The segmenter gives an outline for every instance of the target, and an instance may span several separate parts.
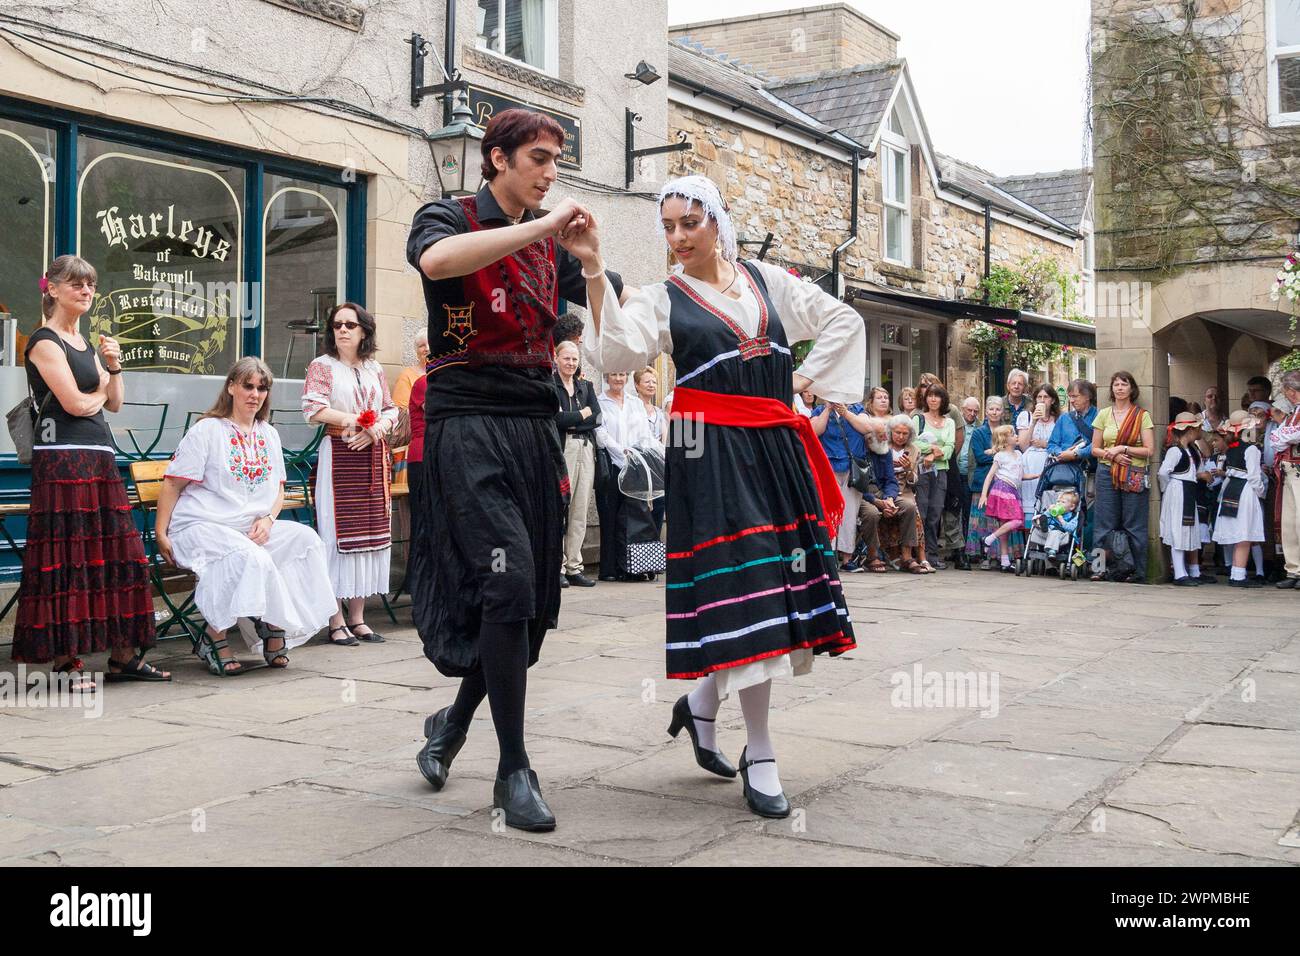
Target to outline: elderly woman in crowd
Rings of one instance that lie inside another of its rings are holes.
[[[1013,369],[1007,375],[1007,393],[1003,415],[1005,424],[1015,425],[1018,420],[1020,414],[1030,407],[1026,393],[1029,387],[1029,375],[1022,369]]]
[[[916,420],[911,416],[899,413],[889,419],[889,445],[899,489],[896,512],[882,518],[879,531],[882,547],[892,556],[897,551],[899,555],[898,569],[916,574],[934,573],[934,569],[926,559],[924,527],[917,504],[915,491],[918,479],[918,466],[921,456],[916,443]]]
[[[904,414],[913,415],[918,414],[918,407],[917,390],[912,387],[904,387],[899,393],[898,403],[899,411]]]
[[[633,384],[649,433],[654,436],[660,446],[666,446],[668,439],[668,417],[665,411],[654,403],[657,392],[657,376],[652,366],[647,366],[633,374]],[[651,503],[652,516],[657,534],[661,533],[665,514],[666,498],[662,495]]]
[[[325,352],[308,366],[302,399],[303,414],[307,421],[325,425],[327,438],[320,446],[314,493],[318,530],[325,546],[331,584],[345,610],[336,611],[330,621],[330,641],[340,645],[355,645],[359,641],[382,642],[383,638],[364,623],[365,598],[388,590],[391,552],[391,499],[386,436],[398,419],[383,369],[373,357],[377,349],[374,318],[360,304],[343,303],[332,308],[326,325]]]
[[[1134,583],[1146,583],[1149,487],[1148,465],[1155,452],[1155,430],[1150,414],[1140,406],[1140,391],[1134,376],[1126,371],[1118,371],[1111,378],[1109,391],[1112,404],[1098,413],[1093,422],[1092,453],[1098,460],[1094,529],[1094,545],[1112,551],[1112,532],[1126,535],[1134,566],[1130,579]],[[1093,580],[1101,580],[1103,575],[1094,573]]]
[[[392,401],[399,409],[408,409],[411,392],[416,381],[425,377],[427,363],[430,351],[427,330],[420,330],[414,338],[415,364],[403,369],[392,389]]]
[[[586,533],[588,512],[595,483],[595,431],[601,421],[600,404],[592,383],[576,377],[580,359],[579,348],[573,340],[566,340],[558,343],[555,349],[555,371],[552,379],[559,397],[560,407],[556,420],[564,450],[565,463],[570,483],[570,492],[562,561],[562,587],[570,586],[589,587],[596,583],[585,576],[582,549]]]
[[[664,570],[666,554],[655,528],[650,502],[639,496],[626,494],[620,487],[620,475],[628,464],[628,451],[648,447],[662,451],[662,446],[651,432],[641,398],[627,388],[630,377],[627,372],[604,374],[606,389],[600,397],[601,421],[596,430],[597,441],[608,458],[607,477],[598,493],[601,527],[600,580],[626,581],[652,581],[656,574]]]
[[[337,612],[321,538],[310,528],[293,520],[277,520],[284,503],[285,468],[278,431],[268,423],[272,374],[261,358],[243,357],[232,366],[215,404],[182,438],[166,471],[157,509],[156,534],[159,550],[170,562],[193,571],[198,579],[194,599],[207,624],[208,641],[195,649],[215,675],[237,673],[242,667],[228,647],[224,632],[237,623],[252,652],[263,654],[268,665],[280,669],[289,665],[288,650],[309,640]]]
[[[155,644],[154,618],[147,561],[115,459],[115,451],[103,410],[118,411],[124,400],[120,345],[115,340],[100,335],[99,352],[83,337],[78,323],[94,301],[97,279],[96,269],[80,257],[65,255],[55,259],[41,280],[43,325],[27,339],[25,369],[36,415],[31,466],[31,500],[12,650],[15,662],[52,663],[55,674],[69,675],[69,690],[94,691],[96,683],[83,673],[80,655],[109,650],[108,680],[170,680],[170,674],[143,662],[144,652]]]
[[[967,557],[973,560],[980,556],[984,547],[984,539],[999,529],[1003,522],[987,515],[979,500],[996,452],[993,446],[992,429],[1003,425],[1006,406],[1004,398],[990,395],[985,404],[985,421],[974,430],[970,445],[970,462],[969,487],[972,497],[966,547]],[[1023,554],[1025,537],[1022,531],[1012,531],[1006,536],[1009,558],[1014,565]],[[986,558],[985,567],[992,567]]]

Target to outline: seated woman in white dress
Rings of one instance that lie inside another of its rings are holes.
[[[246,356],[233,365],[215,405],[184,435],[166,472],[157,510],[156,535],[159,551],[173,564],[193,571],[198,579],[194,600],[206,620],[208,641],[196,649],[214,674],[238,672],[242,667],[226,644],[225,631],[237,623],[252,653],[262,653],[270,667],[287,667],[287,650],[304,643],[327,623],[336,607],[321,539],[312,528],[291,520],[277,520],[283,504],[285,469],[278,432],[267,422],[272,374],[260,359]]]

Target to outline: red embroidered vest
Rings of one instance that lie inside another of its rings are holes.
[[[1285,462],[1300,465],[1300,444],[1291,444],[1275,450],[1274,463]],[[1292,427],[1300,425],[1300,408],[1298,408],[1281,424]]]
[[[430,316],[430,375],[446,367],[487,365],[552,368],[551,332],[557,320],[558,290],[555,243],[552,237],[529,245],[504,258],[462,278],[463,302],[443,304],[444,316]],[[459,198],[472,232],[482,230],[475,197]]]

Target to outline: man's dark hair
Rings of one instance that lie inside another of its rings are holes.
[[[557,346],[564,341],[575,341],[581,337],[585,321],[579,316],[573,313],[566,313],[559,317],[552,331],[553,345]]]
[[[541,137],[549,138],[562,148],[565,142],[565,132],[556,120],[549,116],[526,109],[512,108],[495,115],[487,125],[481,145],[482,173],[485,180],[493,180],[498,172],[491,159],[492,149],[500,147],[511,162],[516,149]]]

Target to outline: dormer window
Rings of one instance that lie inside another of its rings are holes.
[[[911,203],[910,148],[896,107],[891,112],[886,127],[882,132],[879,154],[882,174],[882,202],[884,212],[882,233],[883,259],[909,268],[911,264]]]

